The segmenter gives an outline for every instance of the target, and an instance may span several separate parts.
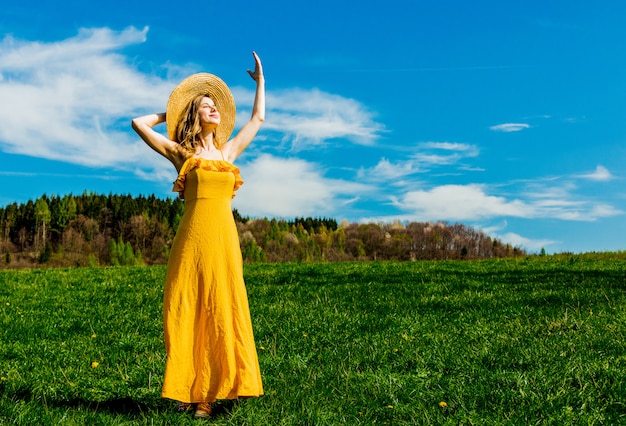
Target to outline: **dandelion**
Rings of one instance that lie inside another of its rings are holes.
[[[93,361],[91,364],[91,368],[95,368],[99,366],[99,363],[97,361]]]
[[[260,346],[260,350],[265,350],[265,347],[264,346]]]
[[[444,408],[448,407],[447,406],[447,403],[444,401],[439,402],[439,407]]]
[[[303,333],[303,337],[305,337],[305,338],[309,336],[307,335],[309,334]]]
[[[96,333],[93,333],[91,337],[93,339],[95,339],[97,337]]]
[[[1,381],[5,381],[8,379],[5,377],[1,377],[0,379]]]
[[[6,302],[6,306],[10,306],[10,303],[8,302]]]
[[[388,405],[387,407],[388,409],[392,409],[395,407],[392,405]]]

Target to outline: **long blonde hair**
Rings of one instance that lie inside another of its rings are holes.
[[[183,150],[192,155],[196,152],[198,145],[198,136],[202,130],[200,123],[198,112],[203,99],[206,97],[210,98],[210,94],[202,94],[193,99],[187,106],[183,113],[183,117],[177,128],[177,140]],[[222,142],[217,140],[215,129],[213,132],[213,141],[216,148],[220,148]]]

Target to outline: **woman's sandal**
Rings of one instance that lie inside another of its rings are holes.
[[[211,403],[207,402],[202,402],[197,404],[195,413],[194,414],[194,418],[206,418],[211,416],[212,412],[212,408]]]

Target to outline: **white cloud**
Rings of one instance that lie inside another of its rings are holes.
[[[538,200],[564,200],[572,198],[572,192],[576,190],[577,186],[572,181],[566,181],[562,182],[560,177],[552,177],[539,180],[531,181],[521,181],[527,187],[520,193],[526,198]]]
[[[459,170],[465,171],[476,172],[483,172],[487,170],[481,167],[473,167],[465,165],[460,165],[459,168]]]
[[[479,149],[474,145],[461,143],[441,142],[427,142],[419,145],[420,151],[412,156],[421,165],[425,167],[432,166],[453,165],[466,158],[479,156]]]
[[[153,156],[146,156],[146,146],[130,132],[130,118],[138,112],[165,103],[173,84],[141,74],[131,67],[123,56],[113,52],[125,46],[145,42],[147,29],[140,30],[130,27],[118,33],[109,29],[82,29],[76,37],[53,43],[28,42],[5,37],[0,44],[0,98],[10,100],[0,105],[0,147],[8,152],[90,166],[117,166],[123,168],[140,161],[150,168],[158,165]]]
[[[420,147],[427,149],[436,149],[449,151],[468,152],[473,154],[477,153],[477,147],[473,145],[461,143],[453,142],[437,142],[431,141],[420,144]]]
[[[459,154],[445,155],[426,153],[419,153],[414,155],[414,158],[421,164],[425,166],[436,166],[451,165],[456,163],[462,158]]]
[[[601,203],[592,206],[589,216],[595,218],[611,217],[623,214],[624,212],[608,204]]]
[[[490,127],[490,130],[494,131],[503,132],[516,132],[524,130],[530,128],[530,125],[529,125],[525,123],[506,123],[502,124],[496,125]]]
[[[408,176],[427,171],[429,167],[436,166],[453,165],[465,158],[470,157],[475,157],[480,153],[476,146],[467,144],[446,142],[426,142],[418,146],[419,151],[411,156],[409,160],[391,161],[383,157],[379,161],[373,168],[360,168],[356,177],[370,181],[394,181],[398,184],[398,179]],[[477,170],[468,167],[467,165],[461,165],[458,169],[469,170]]]
[[[180,73],[194,70],[175,69],[171,79],[141,73],[130,60],[118,52],[122,48],[146,41],[148,30],[130,27],[122,31],[114,31],[107,28],[81,29],[75,37],[55,42],[22,41],[8,36],[0,41],[0,98],[8,101],[0,103],[0,149],[6,152],[95,167],[110,167],[133,171],[142,179],[171,179],[172,167],[155,154],[130,130],[130,118],[141,114],[164,110],[170,92],[180,80]],[[382,125],[374,121],[373,114],[357,101],[317,90],[294,89],[267,93],[268,110],[264,130],[276,138],[291,142],[294,148],[302,149],[322,144],[328,139],[339,138],[363,145],[373,144],[383,129]],[[236,99],[243,104],[240,118],[247,120],[255,92],[246,89],[233,88]],[[165,132],[165,125],[160,125],[156,130]]]
[[[598,165],[594,172],[586,174],[578,175],[579,179],[580,178],[586,179],[594,181],[609,181],[615,178],[608,169],[601,165]]]
[[[510,200],[503,196],[491,195],[486,192],[490,189],[486,185],[471,184],[469,185],[445,185],[426,190],[409,191],[399,198],[392,198],[395,205],[404,212],[404,217],[419,221],[443,220],[458,221],[475,221],[503,217],[513,217],[531,219],[541,218],[546,219],[550,218],[571,221],[594,221],[600,218],[615,216],[624,213],[608,204],[562,198],[554,198],[538,197],[526,199],[516,199]]]
[[[395,181],[399,179],[419,172],[419,167],[415,161],[409,161],[391,162],[385,158],[383,158],[372,168],[362,168],[358,170],[357,177],[360,180],[375,181]]]
[[[342,207],[357,200],[359,195],[372,190],[366,185],[324,177],[325,170],[317,164],[298,159],[280,158],[265,154],[241,166],[243,173],[244,185],[238,192],[233,205],[239,210],[250,216],[262,217],[266,216],[283,217],[334,215],[337,211],[341,211]]]
[[[485,193],[485,186],[473,184],[471,185],[445,185],[434,188],[428,191],[422,190],[407,192],[400,200],[395,200],[397,206],[403,210],[412,212],[417,220],[445,220],[460,221],[475,220],[499,216],[527,217],[530,213],[529,208],[524,202],[518,200],[508,201],[503,197],[490,196]]]
[[[372,145],[384,130],[384,126],[374,120],[374,114],[357,101],[337,95],[324,92],[317,89],[306,90],[302,89],[289,89],[291,90],[270,91],[266,94],[267,104],[266,120],[263,127],[264,131],[275,131],[283,134],[283,140],[289,142],[294,150],[311,149],[323,144],[330,139],[341,138],[358,145]],[[252,91],[240,88],[233,89],[235,98],[251,106],[254,95]],[[240,121],[246,120],[250,113],[244,109],[239,116]]]
[[[557,241],[546,239],[532,239],[524,237],[516,233],[510,232],[500,235],[492,235],[496,238],[515,247],[522,247],[523,249],[538,252],[541,248],[545,248],[552,245],[557,243]]]

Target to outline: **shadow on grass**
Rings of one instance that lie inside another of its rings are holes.
[[[86,411],[106,411],[112,414],[128,416],[134,417],[135,416],[145,415],[153,411],[162,411],[168,408],[166,403],[157,401],[139,401],[128,397],[126,398],[120,398],[97,402],[81,399],[76,399],[65,401],[48,401],[49,405],[74,409],[78,409]]]
[[[9,399],[14,402],[22,401],[28,404],[34,401],[51,408],[88,413],[107,413],[114,416],[120,416],[130,419],[139,419],[167,413],[193,416],[193,409],[187,413],[180,413],[176,412],[177,402],[157,397],[150,397],[139,400],[130,397],[118,398],[102,401],[95,401],[82,398],[66,399],[51,399],[36,395],[28,391],[20,390],[11,394],[0,392],[1,397]],[[235,400],[220,400],[213,404],[212,419],[228,417],[241,401]]]

